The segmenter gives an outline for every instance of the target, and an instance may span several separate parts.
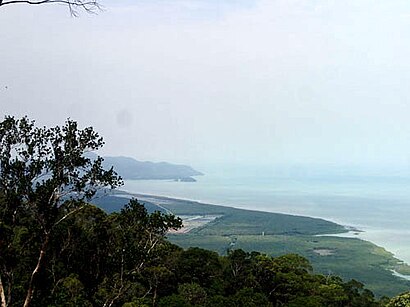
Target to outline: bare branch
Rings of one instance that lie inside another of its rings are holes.
[[[5,1],[0,0],[0,6],[8,5],[13,4],[27,4],[31,5],[52,4],[63,4],[68,6],[70,11],[71,15],[77,17],[78,15],[77,9],[82,9],[88,13],[95,14],[97,10],[101,10],[100,4],[95,0],[86,1],[82,0],[25,0],[15,0]]]
[[[54,222],[54,226],[56,226],[70,216],[75,213],[85,208],[87,206],[85,205],[82,206],[78,208],[73,210],[66,214],[55,223]]]

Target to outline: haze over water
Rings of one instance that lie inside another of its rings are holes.
[[[363,172],[359,177],[344,173],[301,174],[297,167],[290,173],[242,168],[244,163],[343,163],[384,165],[393,162],[409,169],[410,154],[410,86],[410,1],[253,0],[223,1],[208,0],[188,1],[140,0],[124,1],[104,1],[104,10],[97,16],[84,14],[77,20],[59,6],[12,6],[0,10],[0,27],[8,30],[0,32],[0,115],[29,116],[42,125],[59,125],[68,117],[77,120],[81,126],[93,126],[106,139],[103,155],[127,155],[141,160],[162,161],[189,164],[227,162],[240,164],[242,169],[198,168],[207,174],[195,184],[151,181],[127,182],[125,188],[131,191],[193,199],[245,208],[322,217],[366,230],[361,236],[383,246],[409,262],[409,180],[399,176]]]
[[[248,209],[318,217],[333,221],[343,225],[356,227],[364,231],[356,237],[370,241],[385,248],[396,255],[400,259],[410,264],[410,177],[374,176],[353,176],[314,174],[303,174],[292,171],[288,173],[268,171],[256,168],[252,169],[228,168],[209,168],[205,176],[197,177],[198,182],[192,183],[147,180],[139,181],[127,180],[123,189],[132,192],[166,196],[195,200],[202,202]]]

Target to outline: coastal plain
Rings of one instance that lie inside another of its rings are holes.
[[[279,256],[284,254],[295,253],[302,255],[310,261],[315,272],[327,275],[338,275],[347,281],[353,279],[362,283],[379,297],[384,296],[393,296],[408,290],[410,286],[410,281],[393,274],[392,271],[405,275],[410,273],[410,267],[395,257],[389,252],[373,243],[356,238],[334,236],[330,234],[342,234],[351,230],[341,225],[322,219],[300,216],[240,209],[215,205],[205,204],[193,201],[116,191],[114,195],[103,197],[94,202],[108,212],[117,211],[131,198],[136,198],[145,205],[148,211],[158,210],[174,214],[182,218],[185,225],[179,232],[170,232],[167,236],[170,241],[184,248],[199,247],[215,251],[223,255],[231,249],[242,249],[248,251],[256,251],[273,256]]]

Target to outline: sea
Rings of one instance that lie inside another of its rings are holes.
[[[169,197],[197,201],[205,203],[262,211],[273,212],[322,218],[342,225],[359,229],[361,232],[349,233],[345,236],[354,236],[374,243],[393,253],[399,259],[410,264],[410,176],[376,175],[359,174],[361,175],[337,174],[300,172],[248,167],[204,167],[200,170],[206,175],[194,177],[198,182],[179,182],[172,180],[126,180],[122,189],[129,192]]]

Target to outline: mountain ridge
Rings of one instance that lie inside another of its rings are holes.
[[[188,181],[195,181],[194,176],[200,176],[204,174],[194,169],[190,166],[181,164],[176,164],[165,162],[140,161],[131,157],[123,156],[104,156],[103,166],[107,168],[115,167],[113,168],[123,179],[136,180],[165,180]]]

